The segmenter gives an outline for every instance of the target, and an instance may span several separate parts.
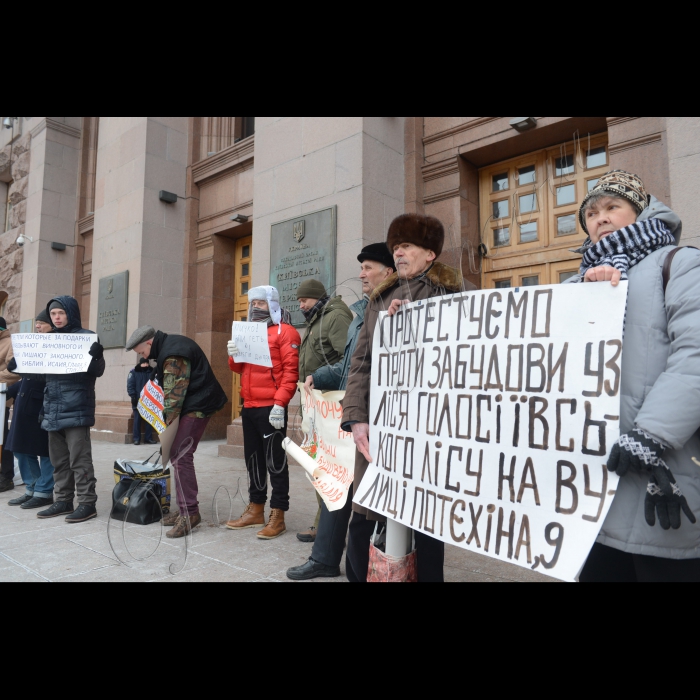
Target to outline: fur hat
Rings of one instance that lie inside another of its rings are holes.
[[[395,271],[396,269],[396,263],[392,254],[385,243],[377,243],[366,246],[358,257],[358,261],[361,263],[368,261],[378,262],[388,268],[390,268]]]
[[[417,214],[405,214],[396,218],[390,225],[387,240],[387,247],[392,253],[395,247],[403,243],[409,243],[434,252],[438,258],[443,251],[445,236],[444,228],[441,222],[434,217]]]

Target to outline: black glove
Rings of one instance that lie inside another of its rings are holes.
[[[649,482],[645,504],[645,517],[648,525],[653,528],[656,523],[656,515],[658,514],[659,524],[663,530],[679,530],[681,526],[681,509],[692,524],[696,524],[697,520],[690,508],[677,483],[671,472],[666,468],[669,477],[670,489],[662,489],[654,476]]]
[[[104,348],[100,343],[96,342],[92,346],[89,352],[90,356],[92,356],[94,360],[99,360],[103,359],[104,353]]]
[[[7,370],[14,373],[17,368],[17,363],[15,358],[13,357],[10,361],[7,366]]]
[[[623,478],[627,473],[644,474],[656,473],[655,467],[662,463],[664,468],[659,475],[661,479],[659,483],[665,491],[669,481],[662,476],[667,469],[662,460],[666,449],[664,445],[653,438],[642,430],[636,429],[625,435],[622,435],[618,441],[613,447],[607,467],[610,472],[616,473]]]

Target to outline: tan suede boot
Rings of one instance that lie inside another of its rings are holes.
[[[171,513],[168,515],[163,517],[162,523],[164,527],[171,527],[176,526],[180,518],[180,513],[179,512]]]
[[[166,533],[166,537],[170,539],[178,539],[183,538],[190,534],[195,528],[201,524],[202,520],[201,515],[198,514],[193,516],[187,517],[181,515],[177,523],[173,529]]]
[[[265,524],[264,505],[250,503],[243,514],[238,520],[229,522],[227,523],[226,527],[230,530],[239,531],[237,530],[253,529]]]
[[[272,509],[271,511],[269,523],[263,530],[257,533],[257,537],[262,540],[274,540],[281,536],[286,532],[285,515],[283,511],[276,509]]]

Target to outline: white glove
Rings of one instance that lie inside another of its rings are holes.
[[[269,421],[272,426],[277,430],[282,430],[285,426],[285,409],[279,406],[275,405],[270,413],[270,417]]]
[[[240,353],[240,351],[237,346],[235,342],[232,340],[228,342],[228,352],[229,356],[233,358],[237,357]]]

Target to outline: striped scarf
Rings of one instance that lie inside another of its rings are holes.
[[[307,311],[301,310],[307,322],[310,323],[315,316],[322,311],[329,302],[331,297],[327,296],[318,301],[311,310]]]
[[[596,244],[587,249],[583,256],[582,264],[576,282],[583,282],[587,271],[593,268],[604,266],[614,267],[622,272],[622,280],[628,280],[628,270],[637,265],[654,252],[664,247],[676,245],[676,240],[664,222],[659,219],[651,219],[646,221],[636,223],[620,230],[602,239]]]

